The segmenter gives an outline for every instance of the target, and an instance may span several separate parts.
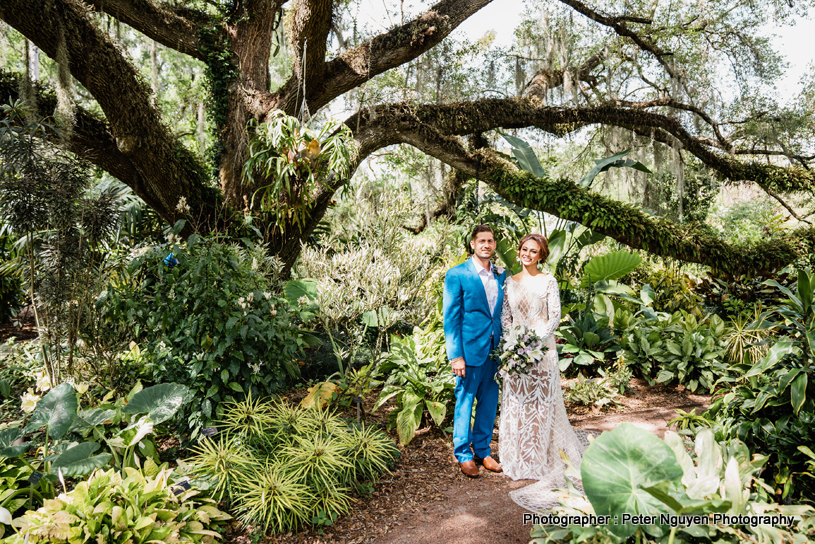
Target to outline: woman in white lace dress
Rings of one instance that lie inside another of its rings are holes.
[[[560,321],[561,314],[558,285],[553,275],[538,271],[538,263],[546,260],[549,254],[547,241],[541,234],[530,234],[523,237],[519,245],[519,257],[524,269],[518,274],[506,280],[502,318],[502,326],[505,331],[520,324],[532,328],[544,339],[548,348],[541,364],[525,376],[509,376],[505,378],[502,395],[499,432],[499,451],[504,473],[514,480],[533,479],[538,483],[510,492],[512,500],[532,513],[546,510],[557,504],[557,496],[552,489],[565,489],[564,465],[559,452],[563,451],[577,467],[588,444],[585,433],[576,434],[568,420],[563,400],[554,333]]]

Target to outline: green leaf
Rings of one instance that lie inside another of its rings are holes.
[[[588,189],[591,185],[597,175],[612,168],[630,167],[643,172],[650,173],[650,170],[644,165],[638,161],[622,158],[632,150],[629,149],[604,159],[595,160],[596,166],[581,179],[578,184],[580,187]]]
[[[416,431],[421,420],[421,416],[423,411],[422,404],[416,404],[407,406],[399,412],[396,419],[397,432],[401,444],[406,445],[411,441]]]
[[[436,401],[425,400],[425,403],[430,414],[435,424],[440,427],[446,415],[446,405],[444,402]]]
[[[624,513],[655,515],[661,513],[672,513],[671,509],[642,488],[654,486],[666,480],[678,484],[684,474],[671,448],[653,434],[635,427],[629,423],[623,423],[613,431],[603,433],[591,443],[582,460],[581,473],[585,493],[598,515],[620,516]],[[626,538],[636,531],[638,527],[628,523],[618,525],[609,525],[608,529],[619,537]]]
[[[315,302],[318,298],[317,286],[318,282],[312,279],[299,279],[287,282],[284,288],[284,294],[290,305],[295,307],[299,305],[298,299],[305,296],[309,302]]]
[[[44,426],[48,426],[48,437],[58,439],[66,433],[77,414],[78,404],[74,388],[69,383],[62,383],[48,392],[38,403],[26,427],[26,431],[32,431],[37,430]]]
[[[25,442],[21,444],[13,445],[13,443],[23,437],[24,434],[22,429],[6,429],[0,432],[0,456],[9,458],[13,457],[17,457],[27,452],[30,446],[30,442]]]
[[[498,131],[502,136],[512,147],[512,152],[517,161],[520,168],[532,174],[538,178],[543,178],[546,174],[544,170],[531,147],[528,143],[521,139],[508,134],[499,129]]]
[[[369,327],[378,327],[378,320],[376,311],[370,310],[363,313],[362,318],[364,324]]]
[[[116,411],[111,409],[105,410],[97,408],[96,409],[80,411],[73,423],[71,427],[71,431],[79,431],[91,428],[102,424],[116,415]]]
[[[184,386],[176,383],[167,383],[153,386],[145,389],[136,394],[127,406],[123,408],[122,413],[133,414],[147,413],[149,418],[157,425],[171,418],[186,400],[190,390]]]
[[[107,453],[102,454],[92,457],[89,456],[100,447],[98,443],[94,442],[84,442],[69,449],[58,456],[53,462],[51,466],[50,473],[57,474],[60,470],[63,476],[79,476],[90,473],[95,469],[104,466],[111,459],[111,455]]]
[[[808,373],[802,373],[792,382],[791,391],[791,403],[795,413],[797,414],[806,400],[806,391],[808,379]]]
[[[632,271],[640,264],[641,259],[638,255],[624,251],[617,251],[595,257],[586,264],[583,269],[583,277],[581,281],[581,287],[588,287],[590,281],[594,283],[601,280],[607,281],[612,280],[618,280]]]

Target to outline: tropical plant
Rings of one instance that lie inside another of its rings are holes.
[[[182,415],[189,425],[193,438],[219,414],[219,403],[243,398],[251,392],[255,399],[283,388],[287,378],[297,376],[299,367],[293,361],[298,350],[312,341],[312,337],[299,330],[293,321],[299,306],[292,307],[286,298],[278,293],[283,287],[271,283],[262,273],[265,266],[262,249],[250,243],[244,246],[229,245],[216,237],[203,238],[192,235],[186,245],[152,249],[134,260],[129,267],[133,272],[125,282],[112,282],[97,303],[112,324],[126,323],[132,335],[141,341],[141,350],[147,360],[145,369],[155,382],[175,382],[184,384],[194,391],[194,400],[182,408]],[[163,261],[171,251],[180,263],[170,268]]]
[[[219,510],[213,500],[199,497],[200,491],[181,484],[167,464],[149,469],[126,468],[123,473],[113,470],[105,472],[96,471],[87,481],[80,482],[69,492],[64,492],[35,511],[29,511],[13,522],[17,534],[3,540],[3,544],[86,542],[90,536],[109,542],[203,542],[208,543],[222,537],[220,529],[231,516]]]
[[[633,542],[678,542],[723,543],[784,541],[805,543],[815,535],[815,510],[808,505],[786,506],[769,501],[767,491],[757,477],[768,457],[751,454],[745,444],[736,439],[718,444],[709,428],[700,430],[692,444],[695,456],[688,455],[684,440],[668,430],[663,440],[626,422],[613,431],[604,433],[593,441],[584,455],[579,471],[568,461],[566,475],[582,482],[583,494],[567,479],[568,492],[552,513],[559,516],[605,516],[605,523],[534,526],[531,543],[560,542]],[[779,522],[776,526],[744,522],[732,516],[733,522],[716,514],[735,516],[778,514],[789,516],[789,525]],[[692,515],[701,516],[705,523],[694,523]]]
[[[662,268],[651,273],[647,279],[647,283],[654,289],[655,297],[653,303],[654,310],[670,313],[682,310],[700,319],[704,314],[700,297],[694,293],[690,286],[690,277],[672,268]]]
[[[391,398],[396,398],[397,407],[390,412],[391,421],[390,425],[395,426],[401,444],[405,445],[409,443],[424,418],[425,413],[429,414],[428,420],[440,428],[448,415],[447,408],[454,397],[455,379],[448,363],[437,366],[433,362],[417,359],[416,340],[412,337],[399,338],[394,336],[391,343],[391,351],[388,358],[382,366],[382,373],[388,377],[374,407],[375,411]]]
[[[260,193],[260,208],[272,211],[277,219],[277,227],[282,230],[288,224],[302,227],[305,223],[313,195],[320,184],[330,185],[333,179],[347,177],[350,165],[350,147],[351,131],[347,125],[331,121],[323,125],[319,133],[312,133],[294,117],[288,115],[281,110],[274,110],[265,122],[259,123],[252,118],[246,129],[253,135],[248,145],[248,157],[243,167],[243,182],[257,188],[250,207],[254,207],[254,198]],[[286,213],[279,213],[279,208],[286,208]]]
[[[560,357],[559,362],[560,371],[564,372],[568,370],[572,363],[576,364],[592,373],[600,366],[613,359],[619,349],[608,326],[609,320],[605,317],[597,318],[592,311],[588,311],[580,318],[576,319],[568,315],[565,323],[556,331],[556,335],[563,339],[565,343],[557,345]],[[573,367],[572,372],[576,371]]]
[[[566,400],[571,403],[586,406],[594,406],[605,409],[621,405],[618,400],[619,395],[617,389],[604,379],[598,378],[588,379],[580,372],[577,378],[577,383],[571,386],[566,394]]]
[[[224,405],[224,417],[219,423],[217,436],[209,436],[201,440],[188,462],[201,487],[208,490],[219,500],[224,500],[243,523],[276,533],[296,530],[307,525],[323,526],[349,511],[352,490],[362,490],[392,466],[399,453],[392,441],[383,433],[372,426],[349,424],[330,410],[289,405],[279,402],[246,399]]]
[[[742,313],[738,314],[727,324],[723,338],[727,348],[727,357],[730,364],[740,365],[748,361],[757,361],[765,356],[768,350],[767,341],[769,334],[766,330],[756,329],[751,325],[759,321],[761,312],[759,306],[755,306],[752,319]]]

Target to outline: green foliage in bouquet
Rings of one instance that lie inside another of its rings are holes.
[[[189,238],[186,248],[172,248],[180,264],[169,269],[162,261],[171,249],[151,251],[131,263],[131,282],[111,285],[99,301],[112,321],[132,323],[132,333],[146,344],[143,349],[149,360],[147,368],[156,382],[179,382],[194,390],[194,400],[184,407],[182,414],[189,424],[194,438],[202,427],[217,417],[219,403],[244,398],[250,391],[256,398],[277,391],[284,385],[287,376],[297,376],[298,370],[293,357],[307,341],[291,320],[289,302],[275,291],[263,274],[265,253],[257,246],[240,247],[228,244],[216,237],[204,238],[194,235]]]
[[[427,359],[417,357],[417,349],[414,337],[401,338],[394,336],[391,342],[391,349],[388,359],[382,364],[381,372],[388,377],[374,407],[374,411],[390,399],[395,397],[397,406],[391,413],[391,425],[395,425],[401,445],[405,445],[410,442],[421,423],[426,412],[430,415],[428,419],[440,428],[448,415],[447,408],[454,397],[455,380],[450,365],[433,358]]]
[[[217,508],[213,500],[199,497],[200,491],[177,486],[174,472],[165,466],[142,471],[127,467],[123,474],[117,471],[96,472],[86,481],[81,482],[71,491],[49,500],[36,511],[29,511],[13,522],[17,533],[3,540],[3,544],[16,544],[44,542],[53,544],[95,541],[104,542],[157,543],[194,542],[211,543],[222,534],[217,530],[231,517]]]
[[[246,398],[243,402],[228,403],[219,426],[219,435],[202,439],[189,462],[200,483],[219,500],[224,500],[244,524],[257,526],[263,530],[278,533],[298,530],[308,525],[320,526],[329,524],[349,511],[353,492],[363,493],[370,482],[389,469],[400,453],[387,435],[373,427],[348,423],[330,411]]]
[[[809,505],[780,505],[768,500],[770,490],[756,477],[768,460],[764,455],[751,455],[745,444],[736,439],[717,443],[710,429],[703,429],[696,435],[690,455],[684,441],[675,433],[667,432],[664,441],[626,422],[613,431],[604,433],[592,442],[584,456],[579,471],[567,460],[567,489],[552,514],[573,516],[608,515],[611,523],[604,525],[534,526],[531,544],[578,542],[614,543],[631,542],[654,542],[671,544],[681,542],[712,543],[767,542],[807,543],[815,536],[815,510]],[[715,514],[740,515],[781,514],[795,518],[792,525],[735,524],[709,518],[709,524],[663,523],[661,515],[674,516],[691,515],[710,516]],[[639,524],[634,520],[622,523],[624,513],[656,516],[653,524]],[[585,495],[571,482],[581,480]]]

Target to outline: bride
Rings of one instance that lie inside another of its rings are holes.
[[[507,376],[504,380],[500,415],[499,438],[499,451],[504,473],[514,480],[525,479],[539,480],[535,484],[510,492],[512,500],[529,511],[538,512],[549,509],[559,503],[553,489],[565,489],[564,464],[560,456],[560,450],[578,467],[588,444],[586,433],[576,434],[568,420],[563,400],[554,333],[559,324],[561,315],[558,285],[554,275],[538,271],[538,264],[549,258],[548,242],[541,234],[533,233],[523,237],[518,245],[519,257],[524,269],[520,273],[508,278],[502,311],[502,326],[505,331],[520,324],[531,328],[544,340],[548,348],[540,365],[526,375]]]

